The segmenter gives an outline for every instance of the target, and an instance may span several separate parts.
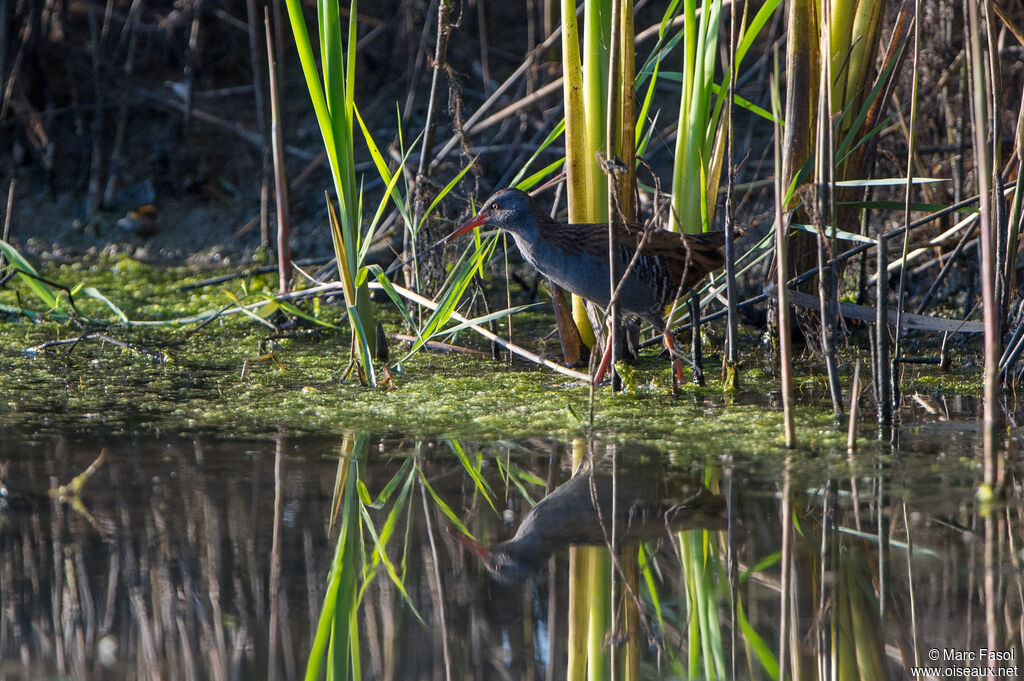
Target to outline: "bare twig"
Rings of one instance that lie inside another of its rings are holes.
[[[290,221],[288,189],[286,174],[283,139],[277,83],[276,66],[268,8],[264,8],[264,15],[268,56],[268,70],[271,105],[271,133],[277,216],[277,239],[279,286],[279,293],[284,294],[290,290],[291,270]]]

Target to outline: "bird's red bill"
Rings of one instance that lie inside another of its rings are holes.
[[[475,228],[483,225],[486,221],[486,217],[481,213],[476,216],[462,225],[448,237],[449,240],[456,238],[466,233]]]
[[[490,556],[490,552],[481,544],[471,537],[460,533],[453,533],[451,534],[460,542],[480,557],[486,559]]]

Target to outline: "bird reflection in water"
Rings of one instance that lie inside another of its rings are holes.
[[[514,536],[488,549],[471,537],[459,534],[457,538],[480,558],[492,577],[505,584],[519,584],[537,571],[555,551],[570,545],[611,545],[614,536],[614,548],[667,536],[669,532],[693,529],[726,529],[726,500],[699,483],[679,481],[678,476],[665,476],[659,466],[647,465],[613,474],[595,470],[591,462],[585,461],[569,480],[555,489],[527,512]],[[613,512],[615,519],[614,535],[612,524]]]

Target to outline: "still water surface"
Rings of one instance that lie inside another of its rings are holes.
[[[621,578],[639,553],[632,540],[615,553],[614,586],[613,614],[625,603],[639,604],[640,615],[629,635],[618,625],[604,640],[604,654],[622,666],[628,640],[636,644],[640,678],[772,678],[780,672],[822,679],[835,671],[867,678],[911,678],[913,664],[937,665],[933,679],[988,665],[1013,676],[1021,660],[1022,540],[1018,469],[1009,465],[1010,503],[987,508],[974,501],[980,478],[978,428],[966,415],[919,412],[895,434],[848,457],[846,452],[798,451],[753,459],[739,442],[731,451],[702,452],[700,444],[666,453],[624,445],[548,441],[474,442],[367,433],[239,439],[208,433],[132,436],[86,431],[57,433],[0,429],[0,476],[6,491],[0,516],[0,679],[295,679],[304,676],[337,541],[340,517],[330,529],[336,478],[344,467],[365,487],[363,502],[375,502],[391,481],[390,495],[358,513],[363,564],[373,563],[374,539],[394,520],[386,552],[409,601],[382,564],[367,569],[358,618],[361,677],[369,679],[561,679],[567,674],[569,603],[596,597],[570,593],[567,543],[586,531],[560,526],[582,522],[564,510],[530,520],[550,530],[543,553],[517,565],[522,583],[494,580],[446,510],[487,547],[510,538],[530,506],[569,480],[573,451],[591,459],[602,484],[614,478],[617,490],[618,538],[644,521],[639,578]],[[723,529],[679,531],[701,483],[722,500],[721,518],[694,523]],[[48,492],[86,470],[103,449],[107,455],[76,499],[57,500]],[[594,498],[576,497],[571,507],[595,503],[611,519],[610,503],[593,484]],[[981,649],[994,650],[1008,660],[982,660]]]

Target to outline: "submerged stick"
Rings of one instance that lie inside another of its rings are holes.
[[[890,425],[892,420],[893,400],[892,372],[890,363],[889,334],[887,323],[889,317],[888,306],[888,242],[883,236],[878,240],[876,294],[876,346],[874,374],[876,385],[876,395],[878,411],[878,421],[880,425]]]
[[[701,333],[699,321],[697,321],[693,327],[691,334],[692,374],[692,381],[695,385],[703,387],[706,383],[703,368]],[[699,299],[695,292],[691,291],[688,302],[689,306],[691,319],[696,320],[700,320],[699,303]],[[674,393],[676,392],[675,377],[675,373],[673,372]]]
[[[925,331],[949,333],[984,333],[984,323],[908,313],[904,313],[901,323],[904,329],[913,329]],[[886,309],[884,318],[878,317],[877,310],[866,306],[843,302],[839,304],[838,311],[840,316],[851,319],[893,326],[897,325],[897,314],[895,310]],[[820,301],[815,295],[789,290],[790,303],[800,307],[819,309]],[[773,295],[777,288],[773,286],[769,290]]]
[[[847,451],[850,456],[856,453],[856,439],[858,407],[860,388],[860,374],[861,364],[859,359],[855,365],[853,381],[851,390],[849,416],[847,447]]]

